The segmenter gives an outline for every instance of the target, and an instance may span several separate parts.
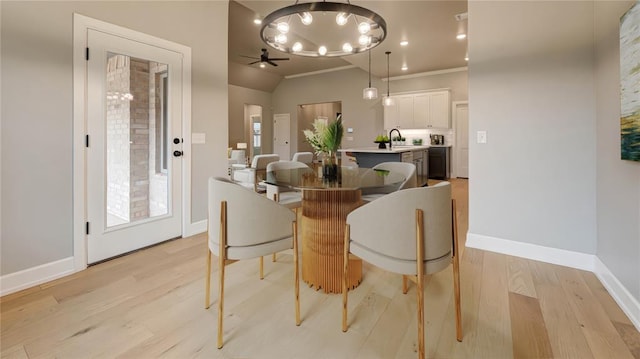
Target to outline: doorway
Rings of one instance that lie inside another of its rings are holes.
[[[456,138],[455,143],[455,152],[454,156],[455,162],[455,176],[459,178],[469,178],[469,134],[468,111],[468,102],[466,101],[453,102],[453,110],[455,133]]]
[[[74,157],[74,185],[82,188],[74,203],[74,217],[78,228],[82,222],[82,236],[74,228],[74,254],[78,268],[183,235],[184,180],[190,180],[183,172],[183,148],[190,146],[190,139],[183,140],[183,127],[189,120],[185,108],[190,100],[190,91],[183,86],[185,74],[189,75],[189,66],[185,70],[184,60],[190,58],[190,50],[186,47],[76,14],[74,18],[74,54],[79,46],[86,46],[86,57],[84,62],[74,66],[74,75],[79,78],[74,83],[74,106],[78,109],[85,108],[74,119],[76,134],[83,142],[80,147],[76,138],[75,147],[83,157]]]
[[[337,117],[338,114],[342,113],[342,105],[341,101],[334,102],[307,104],[299,105],[297,110],[298,122],[297,151],[300,152],[315,152],[307,142],[303,132],[304,130],[313,128],[313,123],[315,119],[321,119],[329,121],[334,121]]]
[[[248,155],[251,160],[255,156],[263,153],[262,142],[262,135],[263,131],[262,124],[262,106],[256,105],[244,104],[245,133],[244,138],[248,140]]]

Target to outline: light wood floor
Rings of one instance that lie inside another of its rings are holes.
[[[302,326],[295,327],[292,282],[292,256],[284,251],[275,264],[265,259],[265,280],[259,281],[257,260],[239,261],[227,267],[224,349],[216,349],[216,300],[209,310],[203,309],[206,235],[198,235],[173,241],[97,265],[77,274],[1,298],[1,358],[88,358],[101,357],[154,358],[415,358],[416,352],[415,285],[406,296],[401,293],[401,277],[366,265],[363,283],[349,295],[349,332],[341,333],[341,296],[321,293],[301,285]],[[461,264],[463,343],[456,342],[452,297],[452,271],[445,270],[427,279],[425,299],[427,357],[436,358],[640,358],[640,335],[592,273],[469,248],[463,251]],[[458,201],[460,234],[467,231],[467,180],[453,180],[454,194]]]

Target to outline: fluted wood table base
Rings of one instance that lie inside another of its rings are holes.
[[[302,279],[317,290],[322,289],[327,293],[342,293],[343,252],[345,224],[348,213],[359,206],[361,202],[361,195],[360,190],[303,190],[302,211]],[[348,288],[352,289],[358,286],[362,278],[362,260],[354,256],[350,257],[349,268]]]

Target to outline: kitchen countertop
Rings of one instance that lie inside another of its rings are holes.
[[[369,147],[353,148],[341,149],[338,151],[343,152],[368,153],[397,153],[408,152],[427,149],[430,147],[451,147],[447,145],[432,145],[434,146],[426,145],[415,145],[393,146],[392,149],[388,149],[388,144],[386,149],[380,149],[376,146]]]

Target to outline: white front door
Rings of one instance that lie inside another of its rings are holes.
[[[456,146],[455,150],[456,154],[456,177],[461,178],[469,178],[469,161],[468,157],[469,151],[469,135],[468,112],[468,103],[460,103],[455,105],[456,133]]]
[[[274,114],[274,124],[273,128],[274,134],[274,142],[273,140],[274,153],[279,155],[281,160],[291,160],[290,143],[290,114]]]
[[[177,52],[88,28],[87,37],[89,52],[87,71],[87,122],[88,146],[86,150],[87,168],[87,245],[88,263],[92,263],[179,236],[182,232],[181,180],[182,164],[182,55]]]

